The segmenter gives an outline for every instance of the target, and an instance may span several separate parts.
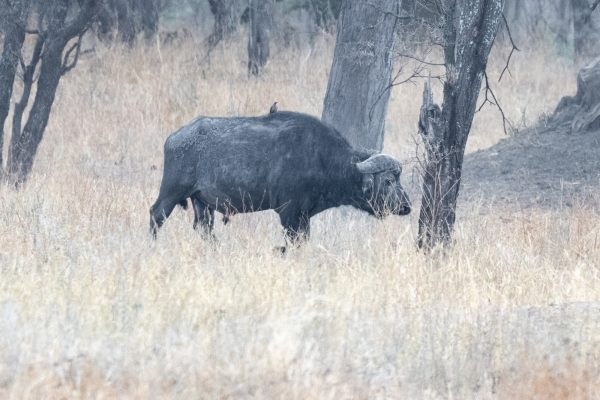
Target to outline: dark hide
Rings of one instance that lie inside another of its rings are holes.
[[[177,204],[184,204],[191,197],[195,214],[194,227],[200,226],[208,233],[212,232],[215,210],[224,214],[226,221],[232,214],[272,209],[278,213],[288,239],[293,243],[300,237],[309,238],[310,218],[323,210],[343,205],[350,205],[379,217],[389,213],[406,216],[410,211],[410,202],[400,183],[401,164],[391,156],[377,155],[370,158],[371,154],[353,149],[340,134],[314,117],[292,112],[278,112],[264,116],[224,118],[199,117],[169,136],[164,147],[164,171],[159,197],[151,209],[150,227],[153,236]],[[368,159],[368,163],[360,164],[362,174],[356,164]]]

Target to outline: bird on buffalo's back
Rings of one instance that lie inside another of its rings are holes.
[[[275,113],[279,110],[278,109],[277,106],[278,102],[273,102],[275,103],[271,106],[270,110],[270,114]]]

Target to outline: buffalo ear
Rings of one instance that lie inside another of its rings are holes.
[[[374,183],[374,175],[372,174],[363,174],[362,183],[362,193],[365,194],[370,191],[371,191]]]

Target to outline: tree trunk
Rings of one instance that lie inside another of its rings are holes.
[[[573,15],[574,49],[576,63],[585,62],[592,57],[596,57],[598,54],[597,48],[598,44],[598,33],[593,22],[590,18],[590,4],[588,0],[571,0]]]
[[[565,131],[569,133],[583,133],[600,129],[600,56],[580,70],[577,79],[577,92],[575,96],[567,96],[562,98],[557,106],[555,111],[550,119],[553,129]]]
[[[44,50],[41,56],[41,66],[35,98],[26,123],[21,134],[11,142],[11,156],[8,169],[17,185],[24,182],[31,171],[36,153],[49,119],[50,113],[60,78],[75,65],[79,50],[78,46],[74,61],[70,62],[66,56],[63,60],[63,51],[71,39],[79,36],[79,41],[102,3],[102,0],[85,0],[78,15],[70,22],[66,23],[69,6],[69,0],[55,0],[46,4],[46,14],[41,10],[39,18],[47,18],[47,24],[39,23],[40,28],[47,25],[47,30],[40,33],[44,43]],[[71,50],[64,54],[69,55]]]
[[[400,0],[348,0],[343,3],[338,21],[338,30],[333,63],[331,69],[322,117],[322,121],[337,129],[349,142],[355,148],[379,151],[383,149],[384,129],[392,78],[394,34],[400,7]]]
[[[270,53],[271,21],[269,0],[250,0],[249,5],[250,33],[248,45],[248,58],[249,56],[248,67],[249,73],[257,76],[267,63]]]
[[[5,32],[3,50],[0,60],[0,177],[2,176],[3,166],[4,132],[4,124],[9,112],[10,106],[10,100],[12,96],[14,81],[21,51],[25,38],[25,26],[29,10],[29,0],[21,0],[16,2],[6,10],[4,28]]]
[[[237,0],[208,0],[211,12],[213,15],[215,20],[212,32],[208,39],[209,48],[214,48],[218,43],[237,29],[238,17],[238,4]]]
[[[444,96],[441,110],[434,104],[429,81],[425,86],[419,124],[419,130],[425,145],[425,160],[423,182],[423,193],[419,223],[419,246],[428,250],[437,244],[447,242],[450,238],[455,220],[456,203],[459,193],[464,151],[474,115],[477,101],[486,67],[488,56],[496,36],[503,7],[503,0],[453,0],[444,8],[444,52],[446,71],[446,82],[444,82]]]
[[[29,103],[30,97],[34,82],[34,75],[40,59],[44,44],[44,35],[38,35],[30,63],[24,68],[22,80],[23,80],[23,89],[20,101],[15,104],[13,114],[12,133],[8,156],[8,166],[12,165],[14,158],[17,153],[17,148],[20,142],[22,123],[22,119],[26,108]]]

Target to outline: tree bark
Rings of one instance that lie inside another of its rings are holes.
[[[30,63],[24,67],[23,76],[23,89],[20,101],[15,104],[13,114],[12,133],[8,156],[8,165],[11,165],[15,156],[16,148],[19,144],[21,133],[23,115],[28,104],[34,82],[34,74],[40,59],[44,43],[44,35],[38,35]]]
[[[577,92],[575,96],[566,96],[561,99],[549,121],[553,129],[564,131],[575,134],[578,133],[583,133],[600,129],[600,56],[580,70],[577,79]]]
[[[45,4],[47,13],[41,13],[40,18],[47,17],[47,29],[41,33],[44,41],[44,50],[41,56],[41,66],[35,98],[26,123],[22,132],[14,143],[11,143],[11,159],[8,166],[8,170],[17,185],[25,182],[32,168],[36,153],[49,119],[50,113],[61,76],[74,66],[76,59],[70,65],[68,60],[63,58],[63,52],[70,40],[83,34],[102,3],[102,0],[85,0],[80,11],[70,23],[66,22],[70,0],[56,0]]]
[[[271,21],[269,0],[250,0],[249,6],[250,32],[248,46],[248,58],[249,56],[248,67],[249,73],[257,76],[267,63],[270,53]]]
[[[458,198],[464,153],[490,51],[497,33],[503,6],[503,0],[449,0],[444,8],[444,54],[446,70],[446,79],[443,90],[444,96],[441,110],[434,103],[429,83],[425,85],[424,100],[420,115],[419,130],[425,145],[425,158],[423,182],[423,193],[419,223],[419,246],[428,250],[437,244],[444,243],[450,239],[455,221],[456,202]]]
[[[212,32],[208,39],[209,48],[214,48],[218,43],[232,33],[236,31],[238,20],[238,0],[208,0],[211,12],[213,15],[215,20]]]
[[[381,151],[383,147],[384,130],[392,79],[394,34],[400,7],[400,0],[347,0],[342,5],[338,22],[338,30],[333,63],[331,69],[322,117],[322,121],[337,129],[349,142],[355,148],[377,151]]]
[[[0,60],[0,178],[3,170],[4,129],[4,124],[9,112],[10,106],[10,100],[12,96],[14,81],[21,51],[25,38],[25,31],[28,13],[29,13],[29,0],[21,0],[13,3],[12,7],[5,9],[4,30],[5,30],[3,50]]]
[[[596,57],[598,52],[596,48],[598,44],[597,35],[598,37],[598,32],[594,28],[593,21],[590,20],[590,14],[587,12],[590,11],[590,3],[586,0],[571,0],[573,15],[574,48],[575,56],[575,60],[578,62],[583,62],[591,57]]]

